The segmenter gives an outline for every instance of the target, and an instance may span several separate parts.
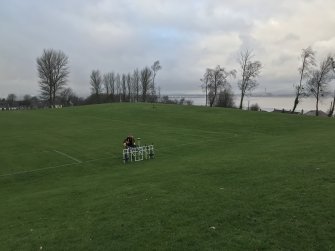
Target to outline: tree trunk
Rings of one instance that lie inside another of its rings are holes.
[[[211,100],[210,98],[210,107],[212,107],[214,103],[215,98],[215,94]]]
[[[333,101],[331,103],[330,109],[328,115],[328,117],[332,117],[334,112],[335,104],[335,93],[334,91]]]
[[[56,91],[54,86],[53,95],[53,108],[55,108],[56,102]]]
[[[335,103],[334,100],[335,102],[335,98],[331,103],[328,115],[328,117],[332,117],[333,115]]]
[[[239,109],[242,109],[243,102],[244,96],[244,95],[242,92],[241,97]]]
[[[205,105],[207,108],[208,103],[207,98],[208,100],[208,95],[207,90],[208,86],[206,81],[206,99],[205,103],[206,101]]]
[[[52,90],[50,86],[49,95],[49,108],[52,108]]]
[[[299,102],[298,94],[295,99],[293,108],[291,113],[294,113],[297,106]]]

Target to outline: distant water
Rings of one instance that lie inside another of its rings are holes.
[[[294,97],[283,97],[279,96],[265,97],[256,97],[250,96],[252,97],[245,97],[243,103],[244,109],[247,109],[248,105],[250,106],[257,103],[262,110],[267,111],[272,111],[275,109],[279,109],[292,110],[294,102]],[[316,99],[311,97],[306,98],[302,98],[296,109],[297,112],[301,112],[302,109],[304,113],[314,109],[315,111]],[[205,106],[205,95],[201,96],[202,95],[185,95],[185,100],[192,100],[194,105]],[[331,102],[333,99],[332,97],[328,97],[322,99],[319,103],[319,109],[325,112],[329,109]],[[236,95],[235,99],[235,106],[238,106],[240,101],[240,97]]]

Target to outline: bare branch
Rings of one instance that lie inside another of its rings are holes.
[[[36,59],[37,65],[37,69],[40,80],[39,83],[41,94],[42,99],[48,100],[50,106],[55,106],[56,95],[63,89],[67,82],[69,73],[68,62],[68,57],[61,51],[56,51],[52,49],[47,49],[49,50],[44,50],[42,56]]]
[[[206,69],[206,71],[204,75],[204,78],[200,80],[203,82],[203,87],[206,91],[206,106],[207,104],[207,98],[208,96],[210,107],[214,105],[217,100],[218,95],[221,91],[230,86],[228,79],[231,77],[233,78],[237,75],[235,70],[230,71],[226,71],[223,67],[222,69],[219,65],[214,69]]]
[[[241,99],[239,108],[242,109],[244,96],[249,92],[250,92],[255,89],[258,85],[258,84],[256,80],[259,75],[261,71],[262,65],[260,61],[251,61],[254,56],[252,52],[247,49],[245,50],[240,52],[239,65],[240,63],[241,73],[241,77],[243,78],[238,81],[238,87],[241,91]]]
[[[327,90],[328,85],[331,80],[334,79],[333,68],[333,62],[331,57],[327,56],[321,63],[319,69],[313,71],[307,83],[307,87],[310,94],[314,96],[316,99],[316,116],[318,116],[318,108],[319,100],[323,97]]]
[[[101,74],[99,70],[93,70],[91,73],[90,77],[90,81],[91,89],[92,94],[95,94],[98,99],[99,96],[102,92],[102,79]]]

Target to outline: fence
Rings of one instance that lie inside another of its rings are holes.
[[[140,146],[131,148],[123,149],[123,162],[126,163],[130,161],[131,162],[136,161],[134,162],[141,161],[147,159],[152,159],[156,156],[155,155],[154,145],[147,145],[143,146]]]

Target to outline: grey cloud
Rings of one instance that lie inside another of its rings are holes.
[[[2,33],[0,44],[0,97],[5,97],[9,92],[34,94],[38,93],[36,66],[35,60],[46,47],[64,51],[69,56],[71,72],[69,85],[80,95],[87,95],[89,91],[89,74],[94,68],[102,71],[127,72],[152,64],[156,60],[160,60],[163,69],[158,73],[157,82],[164,92],[201,92],[199,80],[206,68],[219,64],[228,69],[237,68],[238,51],[247,47],[254,50],[256,58],[262,61],[264,68],[261,86],[268,85],[267,90],[276,89],[280,83],[283,88],[292,88],[291,83],[295,78],[298,65],[298,59],[301,49],[309,45],[315,45],[319,52],[325,53],[329,50],[335,51],[332,34],[333,25],[335,21],[334,17],[321,7],[324,1],[328,9],[335,9],[335,3],[330,0],[299,1],[234,0],[236,1],[209,0],[161,0],[153,1],[149,0],[125,1],[108,0],[93,1],[89,0],[53,1],[36,0],[22,1],[16,0],[8,1],[0,0],[0,26]],[[312,36],[308,26],[310,12],[316,15],[324,14],[323,18],[328,21]]]

